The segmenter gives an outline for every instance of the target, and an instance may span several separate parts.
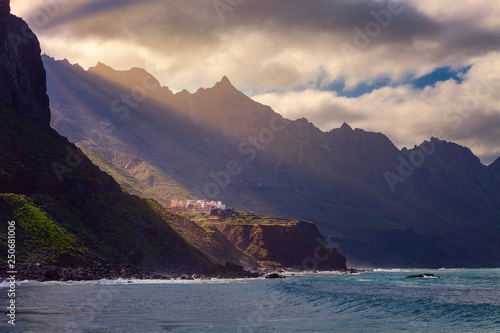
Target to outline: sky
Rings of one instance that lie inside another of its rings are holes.
[[[174,91],[185,89],[193,92],[202,87],[211,87],[225,75],[239,89],[257,101],[270,106],[277,112],[290,119],[306,118],[324,131],[340,127],[344,121],[355,128],[384,133],[397,146],[410,148],[434,136],[469,147],[486,164],[493,162],[500,154],[500,2],[487,0],[193,0],[50,0],[41,2],[33,0],[11,0],[12,12],[26,20],[39,38],[43,52],[57,59],[66,59],[87,68],[101,62],[121,71],[136,66],[145,69]]]

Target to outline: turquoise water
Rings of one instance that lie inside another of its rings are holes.
[[[353,275],[325,274],[303,274],[282,280],[277,280],[149,281],[100,281],[81,283],[49,283],[23,282],[18,286],[17,295],[18,310],[16,328],[9,328],[4,318],[0,324],[0,332],[500,332],[500,269],[488,270],[398,270],[369,272]],[[428,272],[444,276],[440,279],[405,279],[407,275]],[[0,289],[3,310],[7,300],[5,286]]]

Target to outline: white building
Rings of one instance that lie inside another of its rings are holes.
[[[220,201],[216,202],[215,201],[199,200],[171,200],[171,208],[175,208],[189,210],[195,213],[203,213],[209,215],[211,214],[212,210],[218,209],[224,211],[226,210],[226,205]]]

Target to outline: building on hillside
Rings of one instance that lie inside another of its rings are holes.
[[[195,213],[202,213],[210,215],[212,211],[217,209],[225,211],[227,206],[220,201],[216,202],[217,201],[197,200],[171,200],[171,208],[179,209],[184,210],[191,211]]]

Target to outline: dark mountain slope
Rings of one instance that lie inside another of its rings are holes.
[[[490,168],[492,168],[495,172],[500,173],[500,157],[494,161],[490,166]]]

